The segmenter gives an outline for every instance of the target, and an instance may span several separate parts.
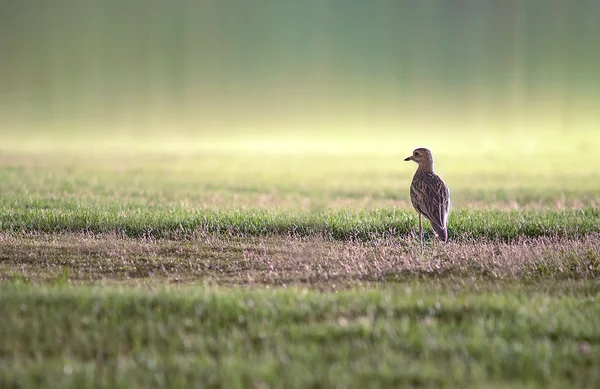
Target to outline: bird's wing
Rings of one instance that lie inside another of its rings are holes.
[[[425,173],[420,179],[414,180],[411,186],[411,197],[413,204],[418,211],[422,214],[433,224],[441,230],[446,230],[447,219],[450,203],[450,194],[448,188],[439,176],[432,173]]]

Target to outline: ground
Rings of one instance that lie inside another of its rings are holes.
[[[194,382],[209,387],[597,387],[600,382],[600,210],[599,141],[589,131],[536,131],[521,133],[493,132],[458,136],[430,133],[431,144],[416,143],[424,139],[395,132],[372,135],[275,137],[271,134],[233,141],[184,133],[161,141],[159,136],[72,135],[56,136],[14,131],[0,147],[0,387],[188,387]],[[427,222],[425,248],[422,252],[417,239],[418,217],[410,205],[408,189],[416,165],[402,161],[418,145],[432,148],[437,171],[451,188],[450,243],[431,248],[432,233]]]

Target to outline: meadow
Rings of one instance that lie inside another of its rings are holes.
[[[457,136],[425,130],[416,135],[395,132],[318,135],[272,134],[198,136],[191,134],[53,134],[14,131],[1,139],[0,151],[0,387],[128,387],[302,388],[309,387],[597,387],[600,383],[600,172],[600,140],[593,131],[552,129],[542,131],[480,131]],[[451,188],[450,243],[431,248],[432,231],[425,222],[425,251],[418,245],[418,218],[410,203],[408,190],[416,165],[402,161],[417,146],[430,146],[436,159],[436,170]]]

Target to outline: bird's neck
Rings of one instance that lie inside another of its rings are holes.
[[[419,166],[417,170],[418,173],[433,173],[433,163],[429,163],[431,164],[419,164]]]

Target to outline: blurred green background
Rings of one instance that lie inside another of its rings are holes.
[[[547,143],[549,152],[566,145],[575,150],[598,147],[600,76],[600,2],[593,0],[530,0],[526,1],[464,0],[401,1],[397,0],[213,0],[22,0],[0,2],[0,126],[4,148],[111,146],[146,143],[152,150],[198,148],[210,146],[291,150],[295,148],[349,150],[370,146],[375,151],[399,149],[410,152],[413,146],[425,145],[445,149],[512,147],[525,151]]]

